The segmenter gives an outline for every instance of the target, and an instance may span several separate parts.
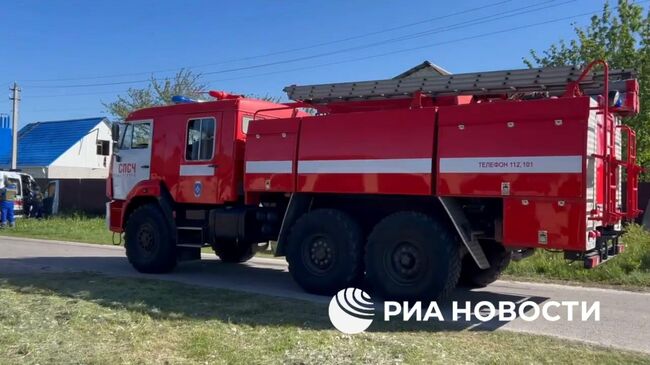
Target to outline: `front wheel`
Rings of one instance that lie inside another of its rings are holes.
[[[127,220],[125,232],[125,245],[127,258],[134,268],[140,272],[147,273],[164,273],[173,270],[176,264],[176,247],[171,234],[171,230],[165,218],[159,208],[154,205],[148,204],[140,207],[131,213]]]
[[[386,299],[405,300],[436,300],[444,297],[452,291],[457,283],[461,267],[459,245],[451,230],[445,225],[424,214],[416,212],[399,212],[385,218],[375,226],[368,239],[366,254],[366,276],[375,293]]]
[[[354,285],[362,279],[363,273],[362,256],[363,252],[362,235],[359,225],[348,215],[341,211],[333,209],[319,209],[305,214],[293,225],[288,239],[287,258],[290,273],[295,281],[306,291],[317,294],[332,294],[341,289]]]

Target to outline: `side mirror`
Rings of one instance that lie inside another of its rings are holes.
[[[112,141],[116,144],[119,140],[120,128],[119,123],[113,123],[111,126]]]

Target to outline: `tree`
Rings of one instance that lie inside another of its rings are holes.
[[[574,26],[576,38],[567,42],[561,40],[540,54],[533,50],[530,51],[530,58],[524,58],[524,63],[530,67],[540,67],[566,65],[584,65],[596,59],[606,59],[611,68],[635,68],[639,75],[641,112],[635,117],[624,120],[637,131],[638,157],[641,165],[646,166],[650,161],[650,12],[644,16],[642,6],[632,3],[627,0],[619,0],[614,14],[609,4],[605,3],[602,14],[591,18],[591,23],[585,27]],[[643,180],[650,181],[650,173],[644,173]]]
[[[201,75],[193,73],[190,69],[181,69],[172,79],[167,78],[160,80],[152,76],[148,86],[144,88],[129,88],[125,96],[119,95],[116,101],[108,103],[102,103],[111,114],[122,120],[126,118],[128,114],[135,110],[147,107],[158,106],[170,104],[173,96],[178,95],[182,95],[194,99],[200,99],[206,86],[201,82]]]

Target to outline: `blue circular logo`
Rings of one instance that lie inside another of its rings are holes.
[[[195,197],[200,197],[200,196],[202,192],[202,184],[200,181],[196,181],[194,184],[194,193]]]

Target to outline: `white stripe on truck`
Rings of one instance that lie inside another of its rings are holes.
[[[291,160],[279,160],[277,161],[246,161],[245,169],[246,173],[292,173],[293,164]]]
[[[431,173],[432,167],[432,159],[428,158],[409,158],[405,159],[367,159],[345,160],[315,160],[307,161],[301,160],[298,164],[298,174],[312,174],[316,173],[329,174],[354,174],[375,173],[379,174],[384,173]]]
[[[215,172],[214,166],[209,165],[181,165],[179,175],[182,176],[213,176]]]
[[[441,158],[439,169],[440,173],[581,173],[583,164],[581,155],[575,156],[532,156],[510,157],[473,157],[451,158]]]
[[[510,157],[478,157],[440,158],[440,173],[582,173],[582,155],[574,156],[532,156]],[[344,160],[302,160],[298,162],[298,174],[364,174],[373,173],[377,174],[386,173],[431,173],[432,158],[410,158],[408,159],[366,159]],[[288,160],[280,161],[246,161],[246,173],[292,173],[292,161]]]

